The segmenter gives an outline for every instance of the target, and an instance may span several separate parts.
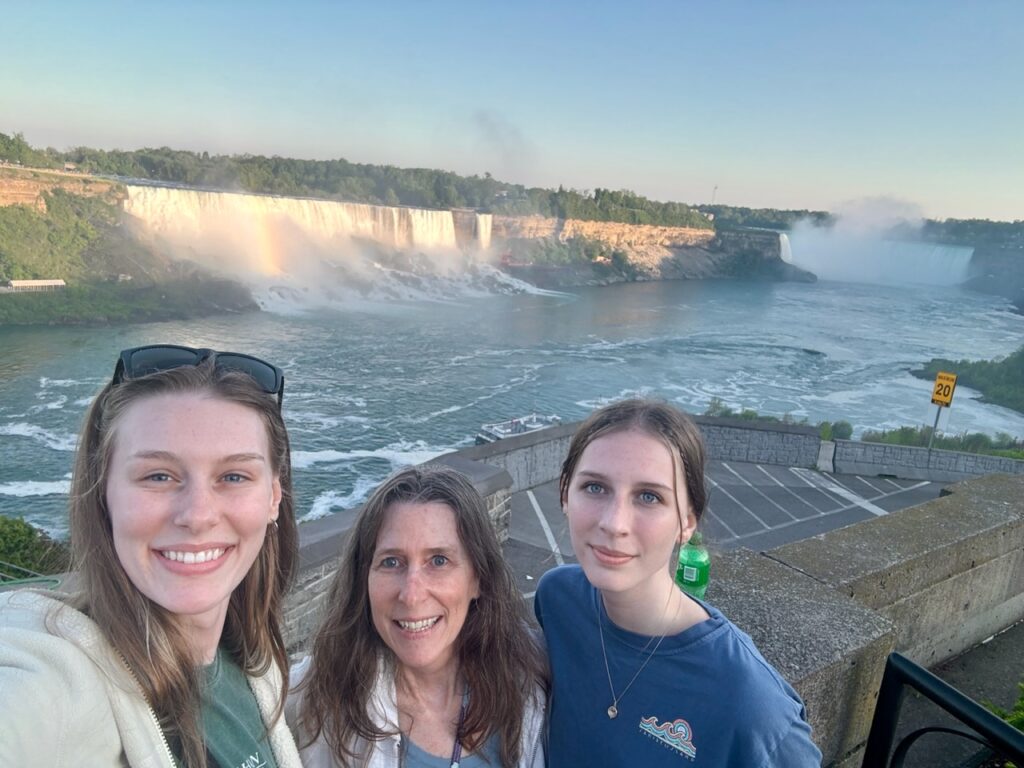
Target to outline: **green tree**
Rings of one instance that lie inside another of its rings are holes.
[[[65,572],[69,567],[69,555],[65,545],[52,539],[45,533],[20,518],[13,518],[0,515],[0,571],[10,578],[21,578],[27,575],[25,571],[40,574],[53,574]]]

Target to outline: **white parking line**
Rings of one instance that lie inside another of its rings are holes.
[[[798,519],[793,514],[769,497],[743,477],[725,462],[721,462],[721,466],[730,472],[742,482],[774,506],[787,515],[790,519],[794,520]]]
[[[708,481],[712,484],[713,487],[719,490],[760,523],[763,527],[767,528],[771,527],[755,513],[735,497],[724,487],[712,478],[708,477]]]
[[[729,532],[732,538],[736,538],[737,534],[725,521],[712,510],[712,506],[708,504],[705,509],[704,515],[708,515]],[[707,479],[710,483],[710,478]]]
[[[559,547],[547,520],[540,507],[534,495],[532,490],[527,490],[526,493],[540,523],[549,544],[549,546],[557,564],[564,565],[564,560]]]
[[[791,468],[792,472],[809,483],[825,489],[834,494],[878,516],[888,515],[887,511],[873,504],[837,481],[806,469],[798,468]]]
[[[811,470],[789,467],[788,471],[803,481],[809,487],[817,491],[827,499],[830,504],[837,504],[837,499],[832,496],[838,496],[838,494],[831,495],[827,490],[811,480],[807,476],[815,477],[815,473]],[[832,510],[827,510],[821,514],[827,514]],[[839,504],[844,497],[839,497]]]
[[[873,491],[881,496],[885,496],[886,491],[882,490],[866,480],[864,477],[858,475],[854,477],[862,483],[867,486]]]
[[[803,504],[813,510],[818,514],[822,514],[823,510],[818,508],[802,497],[792,491],[789,487],[782,483],[775,477],[760,465],[756,465],[758,469],[773,481],[777,485],[785,490],[791,495]]]

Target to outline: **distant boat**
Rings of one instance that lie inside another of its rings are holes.
[[[484,424],[476,437],[476,444],[479,445],[491,443],[505,438],[532,432],[561,424],[561,418],[555,415],[541,415],[532,412],[529,416],[515,418],[492,424]]]

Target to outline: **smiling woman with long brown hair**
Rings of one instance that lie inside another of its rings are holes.
[[[560,498],[579,565],[559,567],[543,575],[533,604],[546,638],[552,671],[548,760],[554,768],[579,765],[669,767],[691,760],[695,765],[770,768],[809,768],[820,765],[821,754],[811,740],[801,698],[758,652],[751,639],[709,604],[691,598],[676,586],[672,575],[680,546],[691,537],[707,504],[703,443],[696,425],[678,409],[656,401],[633,399],[600,408],[581,424],[570,443],[560,476]]]
[[[90,405],[79,443],[71,489],[71,544],[81,589],[74,595],[17,590],[0,598],[0,766],[75,765],[162,768],[259,765],[298,768],[298,754],[282,716],[287,664],[279,611],[296,563],[297,530],[293,512],[288,435],[280,411],[284,375],[274,366],[251,356],[159,344],[121,353],[113,378]]]
[[[540,741],[546,668],[541,648],[529,630],[523,600],[518,593],[480,495],[465,477],[445,467],[427,467],[402,469],[379,486],[362,509],[351,532],[328,601],[328,612],[314,642],[312,657],[295,668],[293,693],[288,709],[307,768],[404,765],[519,766],[538,768],[544,764]]]

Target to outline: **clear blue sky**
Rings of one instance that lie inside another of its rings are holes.
[[[33,2],[6,3],[0,17],[0,133],[22,132],[34,146],[126,148],[156,146],[432,167],[493,176],[527,185],[627,188],[658,199],[743,205],[841,210],[850,201],[883,196],[917,208],[928,217],[1024,218],[1024,1],[786,1],[474,2],[215,2]]]

